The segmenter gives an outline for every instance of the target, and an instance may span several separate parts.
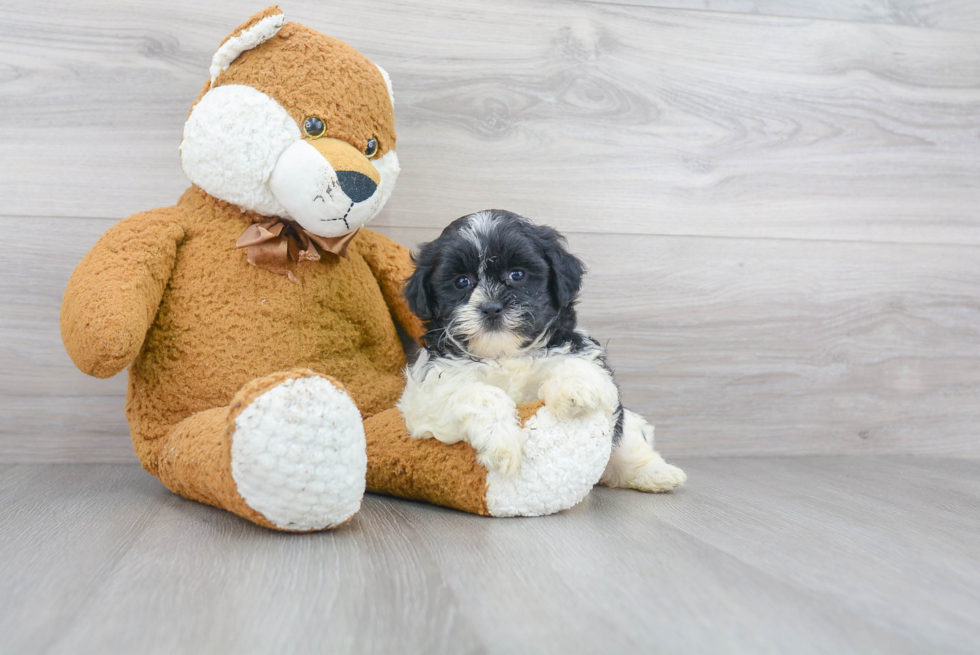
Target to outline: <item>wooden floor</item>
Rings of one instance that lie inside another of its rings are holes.
[[[980,461],[903,456],[869,457],[727,458],[680,460],[691,478],[688,486],[669,496],[596,488],[582,505],[559,515],[534,519],[487,519],[416,503],[368,495],[352,523],[328,534],[290,535],[264,530],[221,511],[179,499],[134,465],[0,465],[0,653],[241,653],[264,652],[397,653],[723,653],[738,652],[977,653],[980,644]]]

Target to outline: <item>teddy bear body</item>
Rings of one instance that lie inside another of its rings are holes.
[[[417,338],[421,327],[400,298],[401,284],[412,268],[407,249],[364,227],[356,233],[344,257],[327,253],[318,261],[305,261],[294,269],[295,281],[249,264],[242,249],[234,247],[244,228],[261,218],[191,186],[175,206],[137,214],[112,227],[80,263],[68,284],[62,317],[65,344],[81,371],[106,378],[130,364],[126,411],[135,450],[144,467],[180,495],[235,511],[257,522],[268,525],[264,517],[242,502],[230,476],[229,413],[236,395],[257,384],[260,390],[298,375],[327,374],[346,391],[358,410],[357,422],[394,406],[404,384],[405,355],[392,318],[398,318],[408,333]]]
[[[222,203],[192,187],[173,210],[166,210],[184,235],[177,248],[172,272],[142,349],[130,368],[127,414],[137,452],[153,474],[154,446],[176,423],[197,412],[226,405],[243,385],[260,376],[297,367],[328,373],[342,383],[365,418],[393,406],[403,387],[404,352],[371,262],[378,266],[378,257],[400,249],[377,234],[363,228],[351,243],[346,258],[329,255],[295,268],[300,285],[248,264],[241,250],[234,249],[235,241],[249,222],[236,207]]]

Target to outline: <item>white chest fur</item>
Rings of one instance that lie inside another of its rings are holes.
[[[494,431],[491,424],[516,421],[516,405],[541,399],[551,406],[556,417],[570,417],[585,411],[601,410],[608,417],[614,412],[618,403],[618,394],[610,373],[600,363],[601,350],[597,349],[571,353],[566,349],[551,349],[520,357],[478,360],[466,358],[434,358],[424,351],[415,364],[407,370],[407,384],[399,406],[414,437],[436,438],[447,443],[480,440],[478,432]]]

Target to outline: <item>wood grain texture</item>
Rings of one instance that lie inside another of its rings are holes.
[[[971,6],[954,0],[817,4],[825,20],[794,18],[802,4],[792,1],[684,5],[685,9],[544,0],[402,5],[376,0],[327,6],[309,2],[285,2],[287,16],[348,40],[387,67],[395,82],[403,173],[391,203],[373,225],[411,247],[457,216],[492,205],[519,211],[566,231],[592,268],[582,305],[583,323],[607,343],[628,403],[657,423],[660,446],[669,456],[904,452],[980,456],[980,352],[977,345],[980,214],[980,39],[970,33],[936,28],[959,22],[968,30]],[[186,186],[177,155],[182,125],[217,43],[251,11],[227,0],[210,4],[45,1],[8,8],[0,48],[0,348],[0,461],[133,461],[123,410],[124,375],[103,382],[87,378],[72,367],[59,341],[58,308],[69,273],[88,248],[115,220],[137,211],[172,203]]]
[[[468,0],[450,5],[421,4],[408,11],[397,3],[285,4],[286,15],[350,41],[388,68],[396,87],[402,177],[380,225],[441,227],[450,218],[489,206],[503,206],[538,217],[559,216],[565,229],[661,234],[980,243],[976,206],[980,205],[980,40],[970,33],[844,22],[541,0],[506,0],[491,4]],[[201,87],[215,45],[244,17],[238,2],[113,4],[73,2],[69,11],[62,0],[14,6],[4,15],[8,28],[0,49],[5,72],[0,79],[0,195],[6,215],[113,217],[172,203],[185,185],[176,152],[187,109]],[[55,138],[43,127],[68,121],[71,138]]]
[[[96,653],[257,652],[410,653],[479,653],[465,619],[455,611],[456,603],[409,525],[393,525],[382,509],[361,514],[372,517],[326,534],[292,535],[267,531],[228,514],[172,495],[136,466],[22,466],[4,474],[0,491],[0,562],[0,631],[2,652]]]
[[[980,571],[975,546],[980,535],[980,462],[902,457],[693,459],[681,462],[692,479],[675,494],[657,495],[596,488],[582,505],[558,515],[536,519],[494,520],[399,500],[369,496],[351,523],[333,532],[290,536],[257,528],[229,514],[174,497],[135,465],[20,465],[0,471],[0,651],[37,653],[188,652],[488,653],[619,652],[970,653],[980,648]]]
[[[977,247],[744,239],[722,239],[569,233],[570,249],[582,255],[590,269],[582,295],[580,323],[606,344],[627,404],[658,425],[658,445],[667,456],[780,454],[907,453],[979,456],[977,399],[980,391],[980,257]],[[5,337],[0,345],[0,461],[133,461],[123,410],[125,375],[102,381],[78,373],[63,350],[57,320],[61,294],[73,264],[67,258],[38,265],[45,243],[15,249],[0,265],[0,323]],[[32,219],[38,232],[62,234],[81,251],[91,240],[88,230],[108,227],[110,220]],[[410,247],[435,236],[436,230],[384,228],[385,234]]]
[[[980,5],[972,0],[865,0],[858,2],[851,0],[821,0],[817,2],[810,0],[586,0],[592,2],[649,7],[740,13],[874,23],[958,30],[980,31]]]

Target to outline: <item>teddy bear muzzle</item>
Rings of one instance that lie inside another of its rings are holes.
[[[397,170],[397,162],[392,151],[377,160],[381,170],[362,153],[345,141],[333,138],[300,139],[289,146],[280,156],[269,179],[269,188],[276,199],[288,212],[290,217],[311,233],[326,237],[342,236],[360,227],[376,214],[386,198],[385,187],[390,185]]]

